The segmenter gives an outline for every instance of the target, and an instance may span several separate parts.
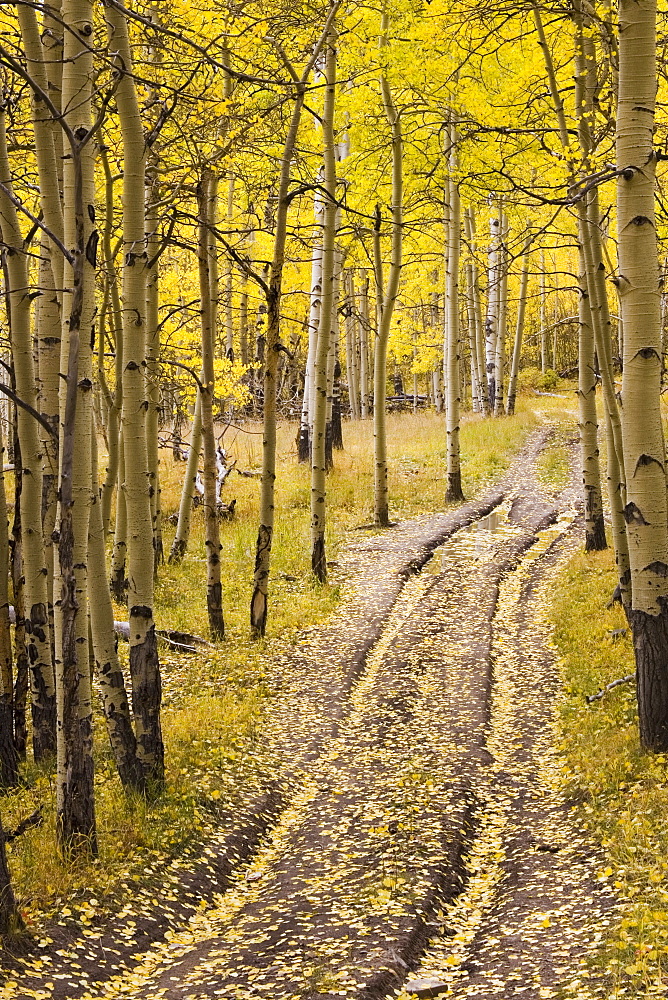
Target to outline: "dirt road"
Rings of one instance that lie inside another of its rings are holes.
[[[264,734],[278,774],[262,808],[248,811],[244,836],[233,841],[242,860],[229,859],[230,832],[209,848],[210,856],[184,871],[169,870],[169,907],[159,892],[138,933],[136,912],[58,948],[48,947],[18,963],[0,998],[53,997],[278,1000],[430,996],[524,998],[607,996],[605,983],[589,973],[587,957],[614,916],[615,902],[599,872],[603,862],[577,826],[572,808],[559,795],[554,713],[560,685],[545,610],[556,567],[578,540],[576,492],[548,490],[534,478],[535,460],[545,437],[536,436],[498,487],[455,512],[406,523],[381,536],[363,538],[347,553],[348,599],[327,627],[309,636],[292,661],[276,667],[277,696]]]

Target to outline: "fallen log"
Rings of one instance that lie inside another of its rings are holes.
[[[41,826],[43,822],[42,805],[29,816],[20,822],[16,828],[12,831],[3,831],[1,835],[4,842],[7,843],[12,842],[30,829],[37,826]]]
[[[214,648],[208,640],[196,635],[178,630],[162,630],[156,629],[156,635],[167,643],[171,648],[194,654],[198,652],[198,647]],[[129,622],[114,621],[114,633],[128,643],[130,636],[129,629]],[[14,606],[10,605],[9,610],[10,623],[15,625],[16,619]]]
[[[189,633],[176,630],[162,630],[156,629],[156,635],[167,643],[173,649],[194,654],[198,652],[198,647],[213,648],[211,643],[199,636]],[[124,641],[129,642],[130,635],[129,630],[129,622],[114,621],[114,630],[117,635],[121,637]]]
[[[585,696],[585,701],[589,704],[604,697],[606,693],[621,685],[635,681],[636,675],[633,673],[615,680],[611,682],[594,694]]]

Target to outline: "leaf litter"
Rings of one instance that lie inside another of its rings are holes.
[[[46,937],[41,957],[16,961],[21,976],[5,981],[0,998],[61,997],[210,998],[325,998],[397,996],[431,940],[422,968],[455,976],[443,985],[461,996],[550,996],[552,987],[566,985],[573,970],[582,978],[582,956],[594,939],[586,934],[564,941],[556,932],[566,929],[563,887],[588,890],[580,898],[599,933],[615,900],[593,876],[592,846],[581,841],[582,876],[555,881],[555,864],[577,849],[564,807],[548,778],[553,737],[550,720],[557,689],[554,676],[544,689],[534,673],[537,663],[554,670],[541,621],[529,642],[525,630],[540,587],[521,588],[520,577],[543,565],[530,548],[569,503],[532,475],[535,459],[548,435],[537,434],[496,491],[452,514],[421,518],[352,546],[343,565],[349,576],[348,599],[326,628],[315,631],[293,657],[273,666],[273,707],[264,732],[265,765],[276,773],[276,813],[249,840],[245,866],[231,858],[224,879],[193,893],[190,914],[175,909],[173,924],[156,943],[136,940],[137,919],[180,899],[182,873],[175,866],[170,890],[141,896],[112,927],[83,929],[79,942],[55,952]],[[513,936],[528,945],[535,939],[539,981],[515,962],[504,975],[499,962]],[[507,498],[504,526],[499,531],[457,531],[497,508]],[[413,576],[440,544],[440,572]],[[465,963],[470,948],[484,963],[486,946],[494,974]],[[99,963],[94,945],[105,933],[114,942]],[[221,856],[221,843],[205,849],[199,863]],[[522,866],[530,856],[533,861],[531,885],[522,881]],[[543,969],[547,938],[555,958],[545,978]],[[553,527],[550,538],[561,538],[569,518]],[[536,719],[531,714],[532,697],[540,707]]]

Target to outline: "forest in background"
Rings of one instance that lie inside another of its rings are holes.
[[[260,487],[252,540],[244,549],[247,589],[232,599],[247,606],[249,636],[259,642],[272,628],[276,524],[277,434],[292,420],[311,525],[300,559],[318,583],[327,583],[331,484],[346,434],[373,446],[373,477],[360,514],[380,529],[391,525],[399,487],[388,452],[389,409],[443,413],[441,504],[462,501],[461,415],[471,411],[489,439],[472,450],[486,470],[495,446],[507,458],[524,417],[509,423],[521,387],[552,393],[562,378],[576,378],[587,551],[605,549],[604,500],[609,510],[616,569],[615,590],[635,639],[641,744],[659,753],[668,749],[668,524],[660,398],[664,358],[662,147],[664,67],[657,55],[656,4],[649,2],[538,4],[395,3],[376,9],[341,3],[307,6],[20,0],[0,5],[3,88],[0,116],[0,212],[4,288],[3,471],[0,503],[9,504],[10,522],[0,523],[0,762],[3,785],[15,787],[29,763],[55,775],[55,836],[64,859],[97,854],[92,730],[97,693],[121,786],[149,801],[166,793],[159,635],[155,623],[156,588],[188,552],[194,504],[200,495],[207,575],[199,597],[214,645],[226,637],[224,522],[236,514],[223,492],[238,473]],[[257,467],[226,444],[250,430],[263,436]],[[173,473],[169,505],[175,533],[168,553],[163,542],[164,483]],[[198,645],[198,634],[169,622],[171,650]],[[7,889],[3,928],[16,920],[14,900]],[[130,641],[127,666],[117,648],[118,631]],[[412,486],[433,507],[434,484]]]

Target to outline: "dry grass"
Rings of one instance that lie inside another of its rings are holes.
[[[621,607],[606,608],[617,581],[612,551],[604,553],[575,555],[563,573],[554,604],[555,639],[561,656],[566,693],[561,716],[565,762],[564,777],[567,792],[580,802],[585,820],[609,856],[609,868],[602,875],[611,878],[623,901],[621,921],[613,927],[601,959],[614,977],[613,997],[665,996],[668,983],[668,779],[666,756],[644,753],[639,747],[634,684],[628,684],[615,689],[588,706],[584,696],[635,670],[630,634],[615,636],[614,631],[627,628]]]
[[[25,765],[23,787],[5,797],[2,817],[9,828],[39,804],[44,807],[45,823],[10,845],[10,862],[21,906],[29,922],[37,923],[65,907],[80,915],[119,902],[121,884],[134,883],[150,860],[178,855],[186,845],[201,838],[232,811],[240,784],[261,783],[264,766],[257,748],[266,697],[265,673],[269,657],[295,643],[303,627],[324,621],[338,600],[338,587],[316,585],[309,571],[309,469],[296,463],[293,425],[280,427],[278,451],[277,507],[268,638],[253,642],[248,635],[248,608],[256,529],[259,480],[232,475],[224,498],[237,497],[236,520],[221,524],[227,641],[203,656],[189,657],[166,651],[162,653],[167,780],[166,792],[154,802],[124,794],[118,781],[100,717],[95,718],[96,792],[100,858],[67,865],[54,852],[54,786],[48,769]],[[389,416],[391,514],[395,517],[408,517],[443,508],[444,417],[432,413]],[[335,469],[329,477],[328,558],[333,559],[351,527],[369,521],[372,510],[372,423],[344,425],[345,450],[335,454]],[[538,418],[530,405],[522,405],[516,417],[492,421],[465,420],[462,427],[463,482],[466,495],[473,495],[502,472]],[[179,628],[207,635],[202,516],[195,511],[190,548],[181,566],[163,566],[156,592],[156,619],[159,627]],[[224,443],[242,470],[259,467],[261,444],[257,426],[247,425],[242,432],[229,428]],[[184,467],[165,452],[162,461],[163,514],[177,511]],[[165,546],[168,553],[174,529],[165,523]]]

